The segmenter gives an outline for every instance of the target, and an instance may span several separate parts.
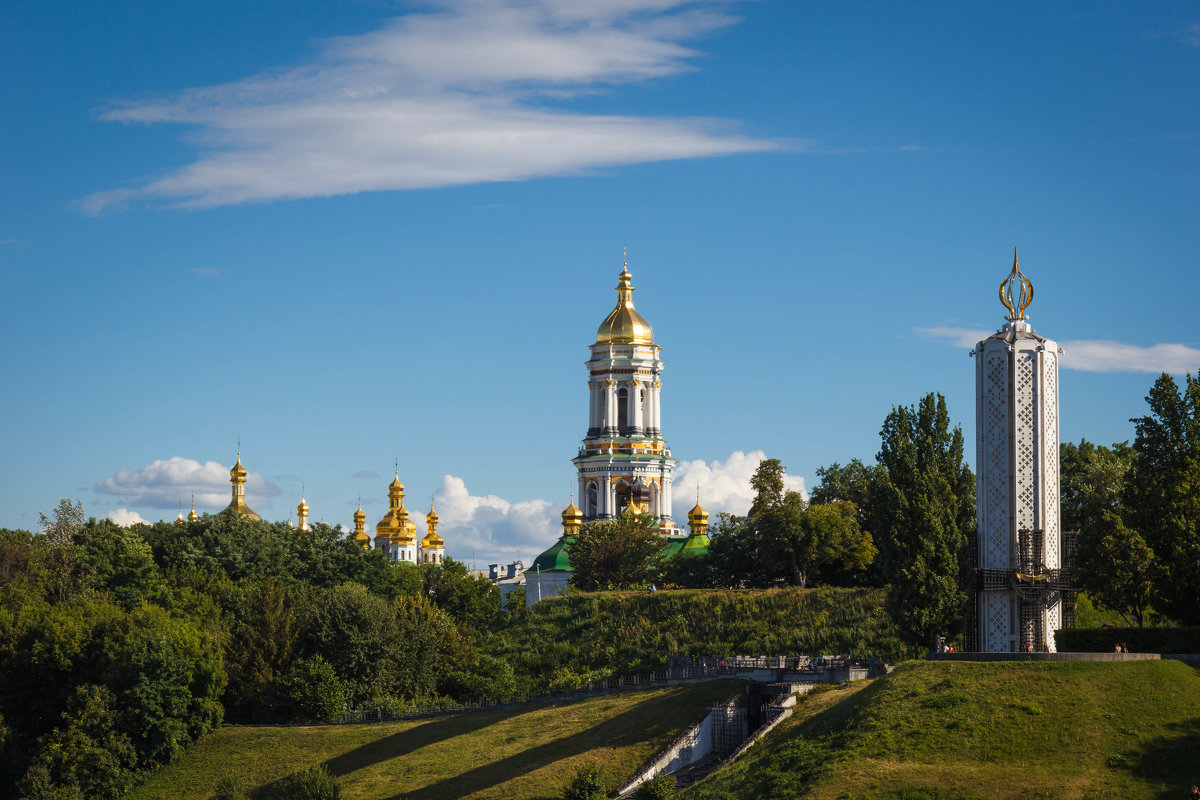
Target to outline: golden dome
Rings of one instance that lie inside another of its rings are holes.
[[[561,517],[564,526],[571,525],[577,526],[582,524],[583,518],[583,512],[574,504],[573,497],[567,508],[563,510]]]
[[[707,511],[697,503],[695,507],[688,513],[688,518],[691,523],[696,524],[707,524],[709,516]]]
[[[239,480],[244,481],[248,473],[242,465],[240,459],[240,452],[234,466],[231,468],[230,473],[231,478],[235,481]]]
[[[633,288],[631,284],[631,277],[626,264],[619,276],[618,295],[617,305],[600,325],[597,334],[597,343],[626,344],[653,344],[653,331],[648,322],[635,310],[632,299]]]
[[[303,495],[300,503],[297,507],[297,511],[299,515],[303,516],[307,516],[309,512],[309,507],[306,503]]]
[[[354,511],[353,517],[356,527],[360,527],[365,523],[366,515],[362,508],[361,509],[361,502],[355,513]]]

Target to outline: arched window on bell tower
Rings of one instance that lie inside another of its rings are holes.
[[[623,479],[618,481],[615,491],[615,505],[614,516],[618,516],[623,513],[630,503],[632,485]]]
[[[618,431],[619,435],[627,435],[629,423],[629,415],[628,390],[625,388],[620,388],[617,394],[618,412]]]
[[[585,491],[585,513],[589,519],[593,518],[599,515],[598,493],[598,488],[595,481],[589,481]]]

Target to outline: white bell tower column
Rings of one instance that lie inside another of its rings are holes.
[[[671,516],[670,483],[675,462],[662,435],[659,401],[663,363],[660,359],[661,347],[654,343],[652,327],[633,306],[631,277],[626,264],[619,276],[617,305],[601,324],[587,364],[589,375],[589,425],[575,463],[584,521],[617,517],[625,508],[630,490],[635,485],[658,500],[651,509],[665,532],[676,529]]]

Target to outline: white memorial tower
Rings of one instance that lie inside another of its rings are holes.
[[[1010,652],[1055,650],[1054,631],[1073,622],[1073,596],[1069,588],[1060,523],[1058,366],[1059,346],[1034,332],[1024,312],[1034,296],[1031,282],[1021,273],[1014,250],[1014,266],[1000,287],[1000,300],[1008,311],[1007,320],[1000,330],[976,345],[977,506],[976,577],[973,632],[977,649],[982,652]]]
[[[661,524],[664,532],[673,531],[671,485],[674,463],[661,429],[661,347],[654,343],[652,327],[633,307],[631,275],[625,265],[619,276],[617,305],[601,324],[588,361],[589,419],[587,434],[573,462],[576,466],[583,521],[614,518],[634,501]]]

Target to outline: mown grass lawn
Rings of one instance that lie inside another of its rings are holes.
[[[1078,662],[1001,664],[908,662],[887,677],[811,695],[801,701],[796,714],[740,762],[688,790],[686,798],[812,798],[819,800],[898,798],[905,800],[980,800],[998,798],[1177,800],[1200,778],[1200,671],[1176,661],[1108,664]]]
[[[300,727],[225,727],[204,738],[181,762],[161,770],[128,796],[133,800],[188,798],[198,800],[211,797],[219,778],[232,776],[248,789],[257,789],[303,768],[322,763],[338,778],[344,800],[429,800],[464,798],[549,798],[561,796],[562,786],[581,765],[598,765],[613,784],[622,782],[701,714],[706,705],[741,690],[738,682],[723,681],[677,687],[620,692],[579,701],[461,714],[410,722]]]

